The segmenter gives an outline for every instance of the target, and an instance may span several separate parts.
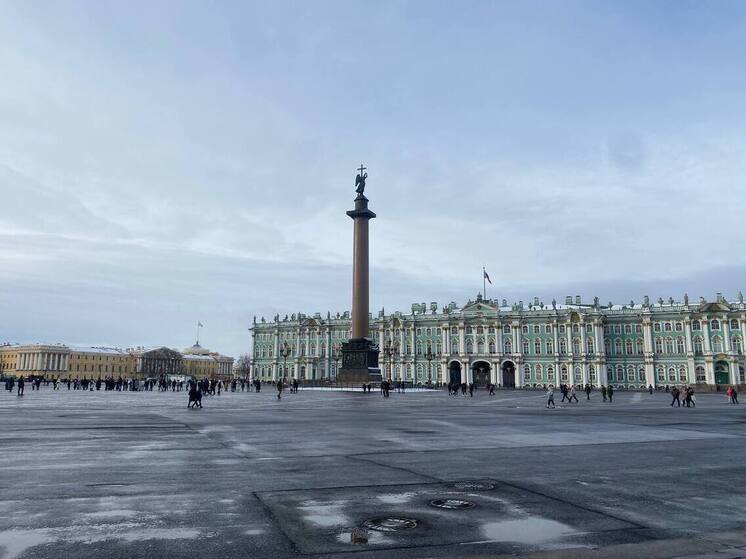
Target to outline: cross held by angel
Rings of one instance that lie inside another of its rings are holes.
[[[357,169],[358,173],[356,177],[355,185],[357,193],[362,196],[363,195],[366,184],[367,175],[366,168],[361,164],[360,168]]]

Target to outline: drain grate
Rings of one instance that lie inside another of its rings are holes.
[[[495,488],[495,484],[487,481],[475,480],[465,481],[456,482],[454,486],[456,489],[473,491],[484,491],[491,490]]]
[[[412,529],[418,526],[418,521],[410,518],[394,517],[381,517],[367,520],[361,525],[368,529],[380,532],[394,532]]]
[[[470,501],[459,499],[436,499],[429,502],[430,506],[437,508],[453,510],[459,510],[471,508],[475,507],[475,503]]]

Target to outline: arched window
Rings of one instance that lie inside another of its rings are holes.
[[[701,330],[701,325],[700,321],[696,320],[695,320],[693,321],[692,322],[692,329],[693,331],[697,331]]]
[[[591,355],[595,353],[595,343],[593,338],[591,337],[590,337],[586,339],[587,353]]]
[[[657,374],[657,378],[659,382],[665,382],[665,370],[663,366],[658,366],[656,370]]]
[[[645,383],[646,381],[645,369],[644,366],[639,366],[638,369],[638,377],[640,381],[640,382]]]
[[[312,344],[308,347],[310,348],[310,352],[309,355],[311,356],[315,356],[316,354],[316,348],[315,344]]]
[[[511,327],[509,324],[505,324],[503,327],[503,333],[506,334],[510,334],[511,332]]]
[[[528,355],[529,353],[529,342],[526,340],[525,339],[522,343],[522,350],[524,354]]]
[[[730,326],[731,330],[737,330],[739,329],[739,325],[738,320],[734,319],[730,321]]]
[[[477,344],[477,352],[480,354],[484,354],[485,350],[485,344],[483,339],[480,339]]]
[[[459,342],[457,338],[451,338],[450,343],[450,352],[455,354],[459,352]]]
[[[531,379],[531,370],[530,365],[526,364],[524,367],[524,380],[528,383]]]
[[[496,353],[496,345],[494,340],[492,338],[489,342],[489,352],[492,354]]]
[[[676,372],[674,368],[675,367],[669,367],[668,372],[668,378],[669,382],[676,382]]]
[[[619,381],[624,381],[624,369],[622,365],[617,365],[616,370],[616,380]]]
[[[549,382],[554,382],[554,372],[553,365],[552,367],[551,365],[547,367],[547,375]]]
[[[537,325],[533,325],[533,329],[532,330],[534,334],[539,334],[540,332],[540,325],[536,324]]]
[[[472,326],[467,326],[466,329],[466,334],[471,334],[473,333],[473,329]]]
[[[472,354],[474,349],[472,340],[471,339],[467,339],[469,340],[466,340],[466,353],[468,354]]]
[[[696,382],[699,383],[705,383],[706,381],[706,375],[704,367],[700,366],[697,366],[695,370],[695,374]]]
[[[418,342],[416,345],[416,349],[417,355],[422,355],[423,351],[422,344]],[[471,340],[467,340],[467,353],[471,353],[472,352],[468,349],[472,343],[472,341]]]
[[[523,334],[527,334],[529,333],[529,329],[528,325],[523,324],[521,329]]]
[[[621,355],[622,353],[622,343],[621,339],[617,338],[615,341],[614,345],[614,349],[615,355]]]
[[[506,339],[504,342],[504,353],[507,354],[511,354],[512,352],[512,344],[510,340]]]
[[[577,384],[582,382],[582,371],[581,367],[576,365],[574,369],[574,382]]]
[[[568,379],[568,373],[567,366],[563,365],[561,367],[561,381],[567,381]]]
[[[655,352],[659,354],[663,353],[663,346],[662,341],[660,338],[656,338],[655,343]]]
[[[668,332],[672,331],[672,325],[670,322],[666,322],[664,325],[664,330]]]
[[[572,333],[575,334],[579,333],[579,326],[576,322],[572,327]]]
[[[544,328],[546,334],[551,334],[552,330],[552,326],[550,324],[546,324]]]
[[[668,354],[673,354],[674,352],[674,344],[673,339],[670,337],[665,339],[665,352]]]
[[[451,335],[458,335],[458,329],[455,327],[451,327]]]
[[[560,338],[559,343],[559,351],[560,355],[565,355],[567,352],[566,342],[565,338]]]
[[[553,342],[552,340],[547,340],[546,342],[546,346],[547,354],[551,355],[552,354],[554,353]]]
[[[703,353],[703,341],[701,337],[695,337],[693,340],[694,351],[695,355],[702,355]]]
[[[538,381],[542,380],[543,376],[543,369],[541,364],[537,364],[534,369],[535,369],[535,379]]]
[[[534,342],[534,354],[537,355],[541,355],[542,349],[541,339],[536,339]]]
[[[636,342],[636,353],[639,355],[643,355],[644,351],[644,343],[642,339],[637,339]]]
[[[632,332],[632,328],[631,324],[625,324],[624,329],[625,334],[631,334]]]
[[[482,334],[484,333],[483,328],[482,326],[478,326],[477,329],[477,334]]]
[[[738,354],[742,354],[742,347],[741,338],[738,336],[734,336],[732,339],[732,347],[734,351]]]
[[[723,350],[723,345],[722,338],[719,336],[715,336],[712,340],[712,344],[713,352],[718,353],[722,352]]]
[[[719,330],[720,328],[720,323],[718,320],[714,319],[710,322],[711,331],[712,330]]]
[[[632,365],[628,365],[627,370],[627,377],[628,381],[633,382],[635,381],[635,367]]]
[[[676,352],[679,354],[684,354],[685,352],[685,346],[683,337],[680,336],[676,338]]]
[[[611,353],[611,345],[609,339],[605,339],[604,342],[605,353],[608,355],[612,354]]]
[[[300,355],[303,356],[305,355],[305,351],[306,349],[305,344],[301,343],[300,346]]]
[[[578,356],[581,352],[581,342],[579,338],[573,338],[572,344],[573,346],[573,354]]]
[[[632,340],[628,339],[627,339],[625,343],[625,353],[628,355],[632,355],[634,352],[633,344]]]
[[[596,371],[595,367],[592,363],[590,366],[589,364],[589,377],[591,382],[596,382],[597,380],[596,375]]]
[[[683,383],[687,382],[687,370],[686,366],[682,365],[679,368],[679,382]]]

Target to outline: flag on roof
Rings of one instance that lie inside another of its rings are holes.
[[[485,279],[492,285],[491,279],[490,278],[487,272],[483,268],[484,279]]]
[[[200,322],[198,320],[198,327],[204,327],[204,325]]]

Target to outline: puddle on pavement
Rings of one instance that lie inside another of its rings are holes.
[[[341,510],[346,502],[340,501],[331,501],[327,502],[315,501],[306,501],[301,504],[299,508],[303,516],[304,520],[320,527],[331,527],[349,524],[349,520],[347,516],[343,514]]]
[[[378,495],[377,498],[380,501],[385,504],[401,504],[409,502],[415,495],[415,493],[407,492],[408,493],[390,494]]]
[[[494,522],[489,522],[482,525],[483,534],[489,541],[506,542],[512,542],[526,544],[539,544],[548,542],[566,536],[580,533],[570,526],[541,517],[530,516],[525,518]]]

